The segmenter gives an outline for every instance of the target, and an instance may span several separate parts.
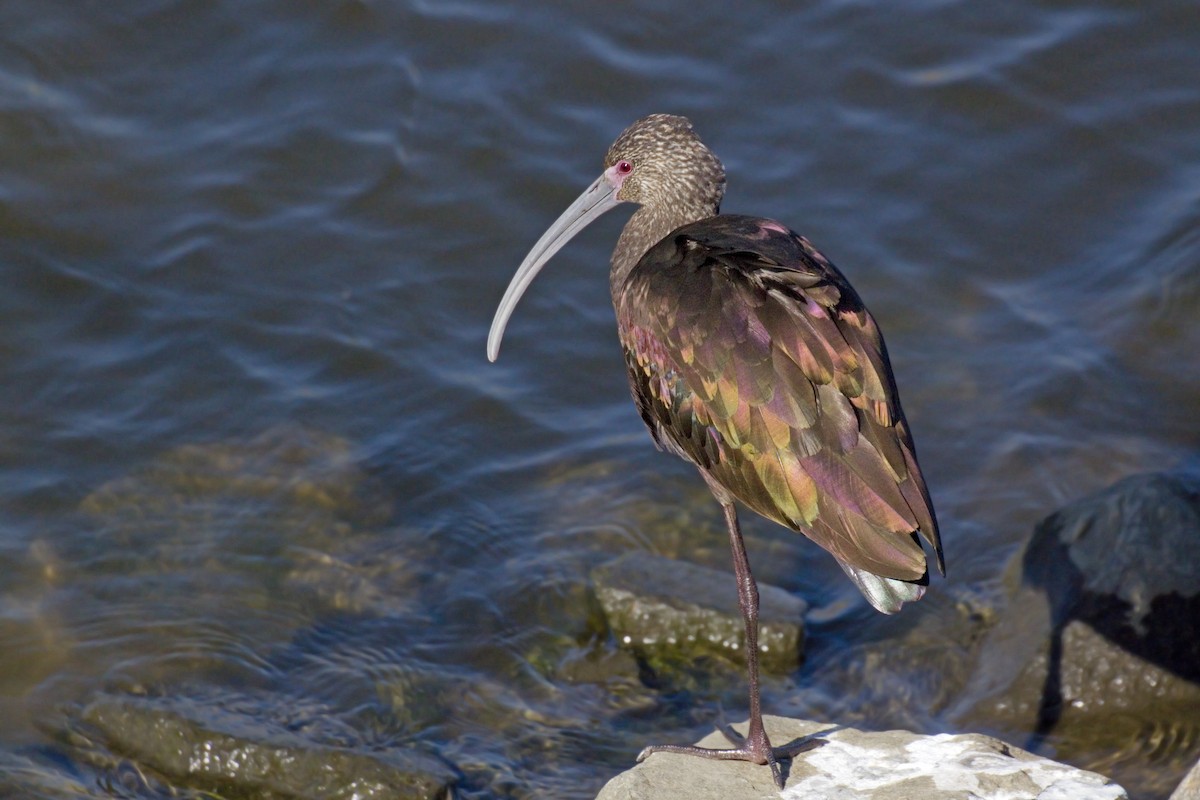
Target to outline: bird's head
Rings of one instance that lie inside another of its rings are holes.
[[[697,136],[690,121],[685,117],[666,114],[653,114],[636,121],[620,135],[609,149],[605,159],[605,175],[617,188],[616,196],[620,201],[661,207],[688,206],[718,207],[725,188],[725,175],[723,166],[717,157]]]
[[[609,149],[602,174],[568,207],[535,244],[516,271],[496,311],[489,334],[487,349],[489,360],[495,361],[506,325],[521,297],[539,271],[559,249],[591,222],[620,203],[628,202],[642,206],[643,212],[664,220],[700,219],[717,213],[725,186],[725,174],[721,163],[696,135],[689,120],[681,116],[654,114],[638,120],[622,133]]]

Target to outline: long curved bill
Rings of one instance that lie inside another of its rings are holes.
[[[580,231],[597,218],[622,202],[616,198],[617,187],[610,179],[607,170],[579,196],[540,238],[517,269],[496,311],[487,340],[487,354],[489,361],[493,362],[497,359],[502,338],[507,324],[519,300],[542,268],[550,258]]]

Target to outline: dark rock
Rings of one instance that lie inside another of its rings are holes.
[[[1052,797],[1058,800],[1128,800],[1125,791],[1107,778],[1028,753],[991,737],[969,734],[924,736],[904,731],[869,732],[799,720],[767,716],[763,721],[777,746],[806,738],[807,748],[783,767],[787,782],[782,794],[775,788],[769,768],[742,762],[708,760],[676,754],[657,754],[610,781],[601,791],[596,800],[665,800],[669,798],[736,800],[838,800],[843,797],[864,800],[1015,800]],[[714,733],[697,743],[706,747],[728,746],[720,733]],[[734,727],[744,733],[745,723]]]
[[[1072,619],[1080,620],[1117,645],[1189,681],[1200,682],[1200,481],[1188,475],[1155,473],[1129,477],[1048,517],[1037,527],[1023,559],[1024,582],[1047,592],[1057,625]]]
[[[744,625],[736,595],[736,584],[731,574],[642,552],[630,552],[593,570],[591,577],[610,629],[617,642],[655,665],[700,656],[715,656],[737,664],[744,664]],[[804,637],[803,617],[808,607],[803,600],[779,588],[760,584],[760,662],[765,672],[787,673],[797,668],[802,660]]]
[[[1034,732],[1025,746],[1039,749],[1049,743],[1059,757],[1097,768],[1152,792],[1167,793],[1200,752],[1200,481],[1183,473],[1135,475],[1057,512],[1039,524],[1020,561],[1022,584],[980,650],[974,675],[952,717],[959,726],[985,726],[1018,735]]]

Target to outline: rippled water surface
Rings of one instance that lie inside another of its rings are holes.
[[[646,743],[698,737],[719,711],[744,715],[744,686],[736,671],[699,677],[680,691],[660,692],[605,638],[587,591],[589,569],[628,550],[645,550],[728,569],[721,515],[691,468],[655,451],[629,401],[607,288],[607,260],[624,215],[618,210],[561,253],[520,306],[497,364],[486,363],[483,344],[493,308],[521,256],[563,207],[598,174],[607,144],[632,120],[653,110],[687,114],[730,172],[724,211],[770,215],[806,234],[850,277],[882,325],[942,526],[950,577],[898,619],[875,618],[829,557],[790,532],[747,520],[750,554],[760,578],[804,597],[814,609],[808,658],[796,674],[768,678],[764,702],[770,711],[870,726],[951,727],[920,685],[881,686],[841,668],[871,644],[921,629],[931,653],[955,652],[958,631],[938,620],[963,599],[1003,606],[1005,566],[1041,517],[1132,472],[1169,468],[1196,457],[1200,388],[1200,5],[1180,2],[848,3],[582,3],[124,0],[105,4],[11,0],[0,7],[0,724],[2,762],[38,765],[103,797],[118,766],[86,755],[87,710],[116,698],[185,699],[205,720],[229,713],[359,752],[413,747],[453,765],[463,796],[590,797]],[[1135,797],[1166,797],[1170,781],[1127,762],[1116,769]],[[1083,754],[1078,764],[1108,764],[1112,753]]]

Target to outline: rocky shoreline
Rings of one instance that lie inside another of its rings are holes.
[[[726,572],[640,550],[610,551],[577,580],[561,575],[558,595],[517,595],[524,644],[498,656],[511,662],[486,674],[438,656],[446,622],[477,613],[420,569],[433,556],[387,532],[389,513],[343,440],[304,430],[281,430],[244,442],[185,447],[91,494],[81,512],[141,555],[105,568],[106,552],[89,538],[48,566],[92,603],[121,597],[130,575],[146,577],[136,612],[164,619],[195,610],[161,576],[181,577],[210,603],[215,585],[241,599],[246,619],[229,621],[222,646],[244,648],[234,658],[204,650],[113,670],[104,685],[39,721],[55,748],[0,755],[0,796],[104,797],[97,785],[120,784],[135,793],[183,797],[404,798],[543,797],[538,777],[586,764],[593,774],[617,775],[601,793],[602,800],[777,796],[764,767],[657,755],[634,767],[633,755],[668,729],[698,732],[709,727],[722,698],[741,696],[741,623]],[[1200,479],[1185,471],[1132,476],[1045,519],[1011,564],[1008,597],[996,603],[949,585],[932,590],[918,614],[882,619],[890,625],[811,671],[812,625],[826,624],[795,594],[763,581],[763,666],[775,700],[796,698],[772,723],[778,740],[811,736],[815,745],[789,765],[786,797],[1200,798],[1196,765],[1200,752],[1200,547]],[[305,608],[313,624],[267,629],[280,602]],[[844,686],[860,693],[850,707],[829,700]],[[94,550],[91,573],[65,573]],[[260,578],[264,558],[276,565],[270,584]],[[821,722],[803,721],[794,709],[814,709]],[[886,708],[883,717],[865,718],[858,708]],[[430,606],[429,598],[451,597],[449,606]]]

